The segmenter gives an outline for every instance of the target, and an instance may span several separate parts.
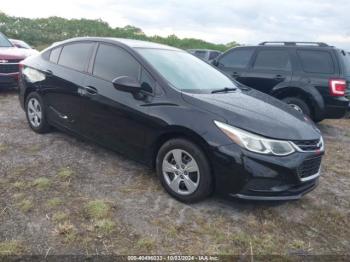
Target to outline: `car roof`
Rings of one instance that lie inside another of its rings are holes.
[[[66,41],[57,42],[57,44],[64,44],[77,41],[92,41],[109,42],[113,42],[122,44],[127,46],[131,48],[146,48],[161,49],[172,50],[183,51],[183,50],[166,45],[156,43],[147,41],[138,40],[121,38],[103,37],[77,37],[79,38],[75,38],[64,40]]]

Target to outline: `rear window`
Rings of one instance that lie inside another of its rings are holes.
[[[59,58],[59,64],[79,71],[85,71],[86,68],[89,60],[91,49],[93,45],[92,43],[72,43],[74,44],[69,44],[63,47],[63,49]]]
[[[243,49],[237,49],[232,51],[225,55],[218,61],[220,65],[221,65],[225,67],[240,68],[246,68],[253,54],[254,50],[255,49],[250,48],[247,48]]]
[[[288,52],[287,51],[279,50],[261,50],[263,51],[259,51],[254,64],[254,69],[258,69],[277,70],[291,70],[291,65]]]
[[[302,67],[305,72],[312,73],[317,73],[330,74],[334,73],[335,69],[334,68],[334,64],[330,53],[326,51],[306,50],[298,50],[297,52],[301,62]]]

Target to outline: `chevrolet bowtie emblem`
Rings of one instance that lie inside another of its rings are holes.
[[[0,59],[0,63],[8,63],[8,60]]]

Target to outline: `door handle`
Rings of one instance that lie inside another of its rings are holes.
[[[278,80],[284,80],[285,78],[285,76],[281,75],[279,75],[279,74],[275,76],[275,79]]]
[[[97,94],[97,89],[95,87],[89,86],[87,86],[84,88],[88,94],[93,95]]]

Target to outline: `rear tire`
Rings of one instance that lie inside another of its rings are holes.
[[[302,113],[308,115],[311,119],[312,117],[310,107],[307,105],[305,101],[299,98],[295,97],[287,97],[281,100],[283,101],[289,105],[294,109]]]
[[[25,106],[26,115],[28,123],[31,129],[37,133],[43,134],[49,132],[51,128],[47,121],[47,117],[45,108],[46,108],[43,100],[41,96],[36,92],[32,92],[27,96]]]
[[[163,144],[163,145],[158,152],[156,162],[156,170],[162,185],[169,194],[181,202],[192,203],[197,202],[204,199],[210,195],[212,191],[212,178],[209,164],[207,159],[201,148],[187,140],[178,138],[180,139],[172,139]]]

